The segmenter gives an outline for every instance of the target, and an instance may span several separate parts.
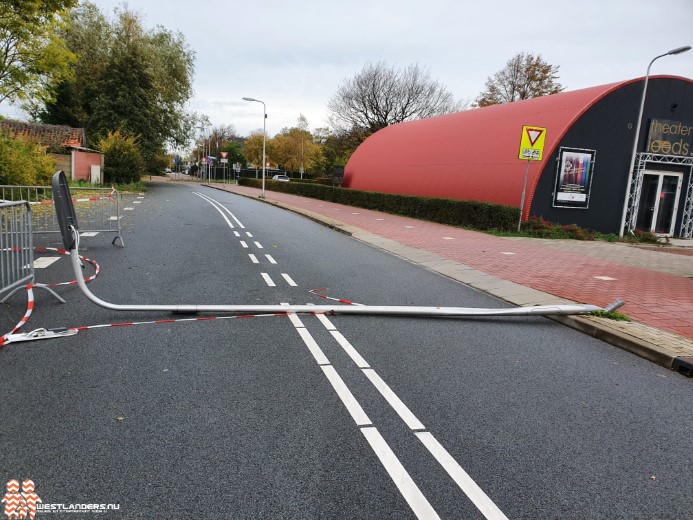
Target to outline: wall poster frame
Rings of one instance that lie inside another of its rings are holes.
[[[553,196],[553,207],[580,209],[588,209],[596,157],[596,150],[561,147],[559,151],[555,185]]]

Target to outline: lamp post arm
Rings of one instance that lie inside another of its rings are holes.
[[[656,60],[662,57],[670,55],[674,55],[686,52],[691,49],[690,45],[676,48],[657,56],[651,60],[647,68],[636,125],[635,135],[633,141],[633,148],[631,156],[630,166],[628,171],[626,191],[622,214],[621,223],[619,230],[619,237],[622,238],[625,232],[626,223],[626,219],[631,193],[631,189],[632,177],[634,174],[637,151],[646,97],[647,89],[651,67]]]

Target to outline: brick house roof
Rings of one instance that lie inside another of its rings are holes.
[[[59,125],[52,125],[24,122],[6,119],[0,120],[0,130],[7,131],[13,138],[22,138],[37,142],[46,147],[49,152],[60,152],[67,147],[82,147],[86,146],[86,140],[85,129]]]

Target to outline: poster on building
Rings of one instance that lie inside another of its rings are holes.
[[[565,148],[561,147],[559,153],[559,157],[554,194],[553,207],[560,207],[586,209],[588,208],[596,151],[592,150]]]

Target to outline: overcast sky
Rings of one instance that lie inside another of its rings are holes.
[[[415,62],[429,70],[431,77],[446,86],[457,99],[474,99],[483,89],[486,78],[502,68],[513,55],[522,51],[541,55],[547,63],[560,66],[559,80],[568,91],[643,76],[651,59],[674,48],[693,44],[693,0],[509,0],[481,1],[459,0],[296,0],[292,1],[272,0],[129,0],[128,7],[142,15],[146,27],[162,25],[174,31],[181,31],[196,54],[194,92],[188,109],[208,115],[213,125],[232,124],[241,136],[262,127],[262,104],[242,101],[242,96],[262,99],[268,107],[267,132],[272,137],[284,127],[295,126],[300,113],[307,117],[311,130],[328,124],[326,105],[344,79],[354,76],[367,62],[382,62],[402,68]],[[680,55],[661,58],[653,65],[652,74],[670,74],[693,78],[693,50]],[[93,0],[103,13],[110,16],[121,0]],[[8,107],[0,107],[0,113],[9,113]]]

